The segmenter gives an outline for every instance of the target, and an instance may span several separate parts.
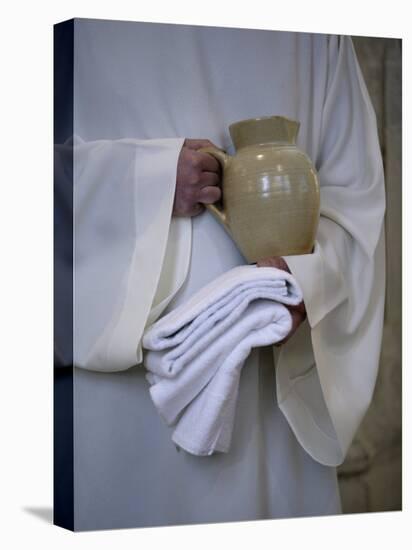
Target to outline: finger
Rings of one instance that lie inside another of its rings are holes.
[[[307,314],[305,304],[303,300],[298,304],[296,305],[288,305],[288,309],[292,312],[295,312],[299,314],[305,318]]]
[[[290,271],[287,264],[283,258],[281,257],[269,257],[271,258],[266,258],[257,262],[257,266],[260,267],[273,267],[286,271],[290,273]]]
[[[200,214],[204,211],[204,207],[202,204],[198,203],[194,205],[193,206],[191,210],[190,215],[190,216],[194,217]]]
[[[201,172],[199,179],[199,184],[200,188],[212,186],[220,186],[220,179],[219,175],[213,172],[209,172],[205,171],[206,172]]]
[[[221,169],[220,163],[211,155],[207,153],[198,152],[197,154],[199,159],[198,162],[199,162],[199,166],[202,171],[207,171],[216,173],[220,173]]]
[[[278,257],[270,257],[258,261],[257,264],[258,267],[274,267],[279,269],[281,264],[280,260],[282,259]]]
[[[173,214],[176,217],[193,217],[199,215],[204,210],[204,206],[199,203],[195,203],[190,205],[177,205],[175,209],[174,207]]]
[[[212,204],[220,200],[221,196],[221,191],[219,187],[213,186],[209,186],[207,187],[203,187],[199,193],[199,197],[198,199],[200,203],[205,204]]]

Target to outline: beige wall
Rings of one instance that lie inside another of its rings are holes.
[[[372,404],[357,435],[346,460],[339,470],[339,474],[343,511],[347,513],[400,510],[402,505],[401,474],[401,302],[401,156],[402,121],[401,79],[402,68],[401,53],[401,40],[360,37],[353,37],[356,52],[376,112],[381,146],[384,162],[387,206],[386,217],[386,267],[387,283],[385,317],[380,370]]]

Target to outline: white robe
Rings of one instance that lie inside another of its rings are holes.
[[[384,280],[383,232],[384,198],[383,175],[374,115],[349,38],[278,32],[84,20],[75,20],[75,132],[84,142],[75,146],[75,364],[83,369],[75,369],[75,525],[81,529],[254,519],[338,513],[340,507],[334,466],[341,462],[369,402],[376,377],[383,316]],[[272,348],[253,351],[242,373],[233,444],[229,453],[196,458],[176,450],[149,397],[142,366],[130,368],[142,360],[140,339],[145,326],[219,274],[245,261],[220,225],[206,212],[192,221],[171,218],[177,159],[184,138],[207,138],[233,154],[227,125],[235,121],[275,113],[301,121],[298,145],[311,156],[319,173],[321,189],[321,218],[314,254],[286,259],[303,290],[308,319],[279,354],[275,374]],[[124,371],[99,375],[90,371]]]

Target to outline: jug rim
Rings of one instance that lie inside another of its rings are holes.
[[[300,126],[300,122],[281,115],[271,115],[246,119],[232,123],[229,127],[229,133],[237,151],[245,147],[266,143],[272,143],[276,142],[295,145],[297,136]]]
[[[300,126],[300,122],[292,118],[281,115],[263,115],[265,116],[253,117],[249,118],[240,120],[232,123],[229,125],[229,129],[234,126],[238,124],[252,122],[256,122],[261,120],[278,119],[286,120],[287,121],[296,124]]]

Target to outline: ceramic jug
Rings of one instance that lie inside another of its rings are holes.
[[[221,205],[207,205],[208,209],[227,230],[248,262],[252,263],[268,257],[303,254],[310,253],[313,249],[319,218],[320,197],[317,175],[309,157],[295,145],[300,123],[281,116],[271,116],[239,121],[229,126],[229,132],[237,152],[233,157],[218,149],[206,147],[199,150],[210,154],[218,160],[222,168],[222,198]]]

